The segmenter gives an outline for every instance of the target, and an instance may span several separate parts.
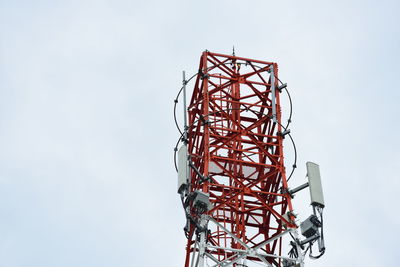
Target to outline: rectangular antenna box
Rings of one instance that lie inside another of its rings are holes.
[[[188,165],[187,155],[188,155],[187,151],[187,147],[186,145],[182,145],[179,150],[178,153],[178,193],[180,193],[183,188],[187,185]]]
[[[313,222],[316,220],[318,221],[317,217],[315,215],[311,215],[303,222],[300,225],[302,235],[308,238],[318,233],[318,226]]]
[[[201,191],[196,191],[196,196],[194,200],[195,205],[205,206],[208,209],[206,210],[210,210],[212,207],[212,206],[209,199],[209,194],[205,193]]]
[[[316,206],[324,207],[324,200],[322,188],[320,172],[319,167],[319,165],[312,162],[307,162],[306,164],[307,170],[307,174],[309,182],[309,186],[311,199],[311,205]]]

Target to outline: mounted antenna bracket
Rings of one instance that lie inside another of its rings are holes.
[[[295,221],[291,219],[292,217],[295,218],[297,217],[294,213],[289,211],[290,212],[286,212],[282,217],[287,221],[290,223],[295,224]],[[286,222],[282,221],[284,227],[287,228],[287,226]]]
[[[299,186],[293,189],[288,191],[288,192],[292,198],[294,198],[294,194],[303,189],[309,186],[309,183],[305,183],[305,184]]]

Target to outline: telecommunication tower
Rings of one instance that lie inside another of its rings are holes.
[[[175,101],[175,114],[179,96],[183,94],[184,118],[184,125],[181,130],[175,116],[175,120],[181,135],[175,149],[175,166],[178,172],[178,189],[186,215],[186,224],[184,228],[187,239],[185,267],[222,266],[304,266],[304,257],[314,242],[318,242],[320,255],[325,251],[322,229],[322,211],[324,204],[318,164],[307,162],[308,178],[309,182],[291,190],[287,183],[296,167],[294,163],[288,178],[285,167],[283,144],[286,136],[294,143],[289,131],[290,117],[287,123],[282,123],[281,94],[288,87],[278,79],[278,67],[276,63],[204,51],[201,57],[198,72],[187,80],[184,74],[182,87]],[[301,232],[305,239],[301,240],[292,204],[293,194],[309,186],[314,214],[301,224]],[[193,91],[188,105],[186,105],[186,88],[190,80],[194,80]]]

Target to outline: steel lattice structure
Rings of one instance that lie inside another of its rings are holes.
[[[212,266],[245,266],[253,261],[269,266],[282,266],[282,237],[289,232],[295,232],[296,226],[292,212],[291,198],[288,189],[284,160],[283,145],[285,128],[281,125],[281,111],[278,81],[278,67],[276,63],[214,53],[205,50],[201,57],[200,64],[188,110],[187,144],[190,169],[187,193],[183,199],[187,211],[188,223],[186,229],[188,240],[186,251],[185,267],[196,266],[204,266],[204,258],[208,259]],[[196,192],[202,192],[209,197],[210,207],[198,208],[191,196]],[[291,259],[296,263],[300,259]]]

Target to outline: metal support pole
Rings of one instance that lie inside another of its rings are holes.
[[[276,107],[276,99],[275,84],[275,80],[274,67],[272,63],[270,67],[271,87],[271,92],[272,110],[272,119],[275,124],[277,122]]]
[[[198,259],[199,257],[198,263],[196,267],[204,267],[205,265],[205,261],[206,243],[206,236],[207,230],[203,230],[200,234],[199,248],[199,252]],[[206,215],[203,214],[201,219],[200,226],[202,229],[206,229],[208,219],[207,221],[207,219]]]
[[[302,249],[299,243],[300,242],[296,242],[296,246],[298,253],[298,265],[299,263],[300,267],[304,267],[304,261],[305,253],[302,253]],[[299,240],[299,235],[297,229],[296,229],[292,231],[293,236],[294,234],[294,239],[297,240]]]
[[[295,188],[289,191],[289,194],[292,195],[305,188],[309,186],[309,183],[308,182]],[[315,215],[315,211],[314,209],[314,213]]]
[[[317,241],[318,245],[319,252],[322,252],[325,248],[324,241],[321,237],[320,231],[322,230],[318,229],[318,231],[319,237]],[[313,207],[313,214],[318,217],[317,214],[316,210],[316,206],[314,204]]]
[[[185,71],[183,71],[183,79],[182,84],[183,82],[183,99],[184,123],[184,137],[186,141],[187,135],[187,115],[186,98],[186,85],[187,83],[186,78]]]
[[[187,115],[186,96],[186,84],[187,84],[185,72],[184,70],[182,73],[182,78],[183,78],[182,82],[183,86],[183,108],[184,128],[184,132],[183,136],[184,140],[184,144],[187,145],[188,136],[187,132],[188,130],[187,119]],[[190,182],[190,178],[189,180],[190,174],[190,170],[191,169],[187,168],[186,178],[187,182],[187,192],[190,192],[190,186],[191,188]],[[189,162],[188,154],[188,151],[186,150],[186,158]]]

